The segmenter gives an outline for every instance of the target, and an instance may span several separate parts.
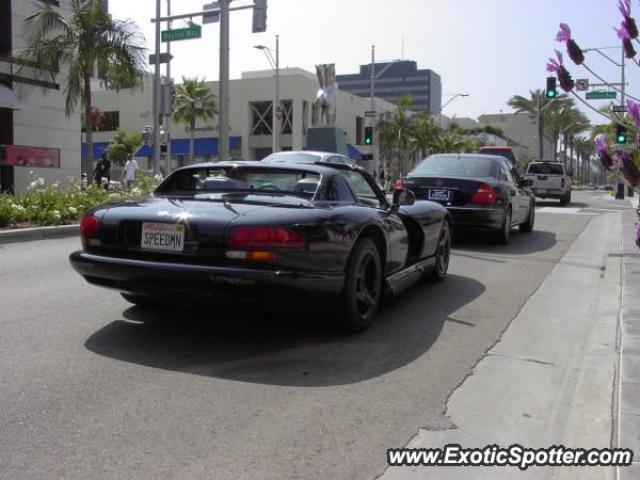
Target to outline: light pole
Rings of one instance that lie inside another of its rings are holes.
[[[167,99],[167,112],[165,129],[166,135],[166,148],[165,171],[165,175],[169,174],[171,170],[171,159],[172,155],[171,146],[172,98],[170,93]],[[173,85],[171,77],[171,42],[168,40],[166,49],[168,55],[166,67],[166,74],[168,86],[165,88],[173,88]],[[171,16],[171,0],[167,0],[167,16]],[[167,25],[169,30],[171,28],[172,22],[169,20]]]
[[[220,8],[220,57],[219,80],[219,136],[219,151],[218,160],[223,161],[227,160],[229,151],[229,100],[228,96],[229,92],[229,26],[230,0],[219,0]]]
[[[159,133],[160,91],[160,32],[161,0],[156,0],[156,14],[155,37],[155,55],[153,94],[153,136],[153,169],[154,175],[158,175],[160,162],[160,137]]]
[[[452,97],[445,104],[440,107],[438,115],[438,126],[442,128],[442,124],[441,120],[442,116],[442,110],[456,99],[456,98],[461,97],[469,97],[470,95],[471,94],[461,93],[457,93],[455,94],[450,94]]]
[[[275,59],[272,53],[274,51],[265,45],[256,45],[255,48],[263,51],[272,68],[275,70],[275,87],[274,98],[272,108],[272,153],[280,152],[280,145],[281,127],[278,115],[280,105],[279,94],[279,35],[276,35],[275,52]]]

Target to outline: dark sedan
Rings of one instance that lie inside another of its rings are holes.
[[[442,279],[446,275],[449,261],[451,231],[449,215],[444,207],[434,202],[416,201],[411,191],[397,191],[391,204],[366,171],[356,166],[324,164],[266,164],[262,162],[225,162],[190,166],[173,172],[149,198],[99,206],[88,212],[81,220],[82,250],[71,254],[70,263],[89,283],[119,290],[126,299],[136,304],[153,304],[181,299],[203,298],[212,300],[245,302],[251,299],[271,303],[279,301],[289,304],[293,300],[338,301],[337,315],[348,330],[360,331],[371,323],[384,292],[398,293],[422,278]]]
[[[535,216],[535,197],[528,188],[530,181],[521,178],[516,169],[504,158],[500,156],[477,154],[436,154],[428,157],[416,166],[402,181],[403,187],[414,192],[417,198],[435,201],[446,207],[451,214],[455,228],[485,229],[492,232],[500,243],[509,243],[512,227],[519,226],[521,232],[531,232],[534,226]]]

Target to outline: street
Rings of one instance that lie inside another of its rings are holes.
[[[146,309],[129,305],[118,293],[91,286],[71,269],[67,255],[80,247],[78,238],[0,244],[0,445],[0,478],[194,478],[273,479],[300,478],[371,479],[386,472],[386,448],[405,446],[420,430],[441,431],[456,428],[456,422],[444,413],[451,396],[491,348],[592,221],[630,210],[631,203],[610,200],[601,192],[574,192],[572,204],[562,210],[556,202],[539,202],[534,233],[524,235],[515,230],[510,245],[500,246],[472,234],[455,239],[449,277],[440,284],[422,284],[386,301],[373,328],[357,336],[342,336],[323,325],[324,312],[307,319],[303,313],[280,310],[233,309],[212,304],[198,308]],[[497,439],[484,436],[479,443],[492,444]],[[592,262],[598,270],[601,258]],[[558,309],[572,308],[559,303]]]

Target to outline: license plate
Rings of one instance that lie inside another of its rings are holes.
[[[141,247],[144,249],[182,252],[184,249],[185,226],[181,224],[175,224],[157,223],[143,222],[142,226]]]
[[[449,190],[440,190],[430,189],[429,191],[428,198],[429,200],[440,201],[447,201],[449,200],[450,192]]]
[[[538,189],[537,188],[536,193],[538,193],[542,194],[547,193],[547,190],[545,189]]]

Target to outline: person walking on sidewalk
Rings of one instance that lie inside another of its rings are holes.
[[[104,186],[105,190],[108,190],[110,183],[110,173],[111,163],[107,157],[106,152],[102,152],[101,158],[97,163],[94,172],[94,178],[96,185],[101,186],[103,178],[106,179],[106,183]]]
[[[132,158],[132,154],[128,154],[128,159],[124,167],[124,173],[127,189],[130,189],[135,182],[136,178],[136,174],[139,167],[136,160]]]

